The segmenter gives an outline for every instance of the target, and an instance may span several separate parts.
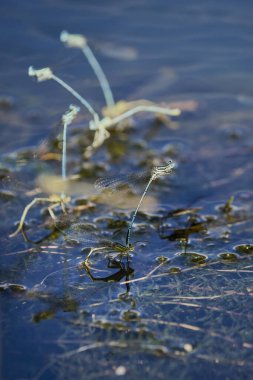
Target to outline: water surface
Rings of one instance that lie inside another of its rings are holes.
[[[46,1],[39,3],[11,1],[2,1],[0,39],[2,58],[0,62],[1,97],[0,106],[1,140],[1,263],[2,379],[68,379],[74,377],[81,379],[118,378],[177,379],[252,379],[252,352],[253,344],[252,321],[252,175],[253,127],[252,26],[253,7],[250,1],[211,2],[133,1],[116,2]],[[59,42],[59,34],[63,29],[77,33],[84,33],[107,75],[117,100],[149,99],[158,102],[179,102],[183,114],[166,124],[148,115],[137,116],[130,128],[116,133],[88,160],[83,157],[89,138],[87,113],[83,110],[77,122],[69,132],[68,151],[68,174],[80,175],[79,190],[74,192],[69,208],[71,214],[79,220],[92,223],[104,234],[117,241],[124,241],[128,221],[145,184],[140,184],[132,191],[97,201],[90,199],[91,185],[99,176],[116,174],[122,170],[142,170],[150,167],[158,160],[174,159],[178,166],[172,175],[152,184],[147,203],[156,205],[139,213],[134,226],[132,239],[139,242],[130,262],[114,263],[114,268],[109,268],[105,254],[94,255],[91,260],[92,268],[88,273],[82,264],[85,258],[81,244],[69,244],[59,232],[45,238],[54,230],[45,205],[34,207],[27,218],[26,232],[29,238],[40,243],[25,242],[21,234],[11,239],[7,236],[13,231],[25,205],[31,200],[39,175],[60,174],[60,153],[59,120],[73,99],[54,82],[37,83],[27,76],[27,68],[49,66],[60,76],[83,94],[98,111],[104,106],[103,96],[91,69],[77,50],[67,49]],[[42,139],[48,139],[46,151],[41,148]],[[54,159],[46,159],[48,153],[54,153]],[[232,204],[227,203],[234,196]]]

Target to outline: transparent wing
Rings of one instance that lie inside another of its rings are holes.
[[[64,231],[64,235],[69,239],[77,240],[78,241],[86,244],[86,246],[93,246],[98,244],[99,243],[99,239],[95,231],[84,223],[76,223],[74,224],[73,224]]]
[[[109,189],[113,191],[120,190],[120,188],[127,186],[132,187],[136,184],[136,182],[143,180],[151,175],[151,171],[149,170],[143,170],[145,171],[122,173],[116,176],[107,177],[99,178],[95,183],[95,188],[99,190]]]
[[[58,219],[55,224],[56,228],[64,235],[66,239],[74,240],[82,244],[83,247],[91,248],[96,247],[106,246],[107,247],[111,247],[112,243],[109,239],[104,237],[98,229],[92,223],[78,222],[77,220],[65,215],[64,217]]]
[[[84,243],[88,247],[96,245],[99,241],[98,232],[95,226],[89,223],[79,222],[75,219],[69,215],[65,215],[57,219],[55,223],[56,228],[69,240],[75,240]]]
[[[24,177],[22,181],[22,179],[18,178],[18,176],[10,173],[6,175],[1,178],[0,183],[0,190],[5,191],[12,191],[18,193],[25,193],[29,190],[31,190],[31,186],[29,189],[29,186],[23,181],[25,181]]]

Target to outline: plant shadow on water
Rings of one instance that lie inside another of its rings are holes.
[[[252,318],[253,309],[252,296],[253,251],[252,132],[253,111],[246,100],[232,94],[197,94],[184,96],[173,105],[181,110],[181,116],[169,119],[141,116],[134,122],[129,120],[119,129],[110,129],[110,135],[87,160],[87,148],[94,140],[93,132],[84,127],[81,115],[69,129],[67,162],[69,178],[64,180],[64,195],[69,196],[64,217],[59,202],[51,219],[46,206],[31,208],[24,224],[24,232],[11,239],[7,237],[12,233],[25,205],[41,192],[47,196],[57,191],[61,196],[62,184],[56,191],[53,186],[60,178],[39,174],[59,173],[59,162],[63,149],[61,136],[49,139],[47,147],[42,151],[36,147],[1,156],[0,224],[3,231],[1,235],[1,278],[0,287],[3,304],[5,348],[4,374],[6,379],[90,379],[126,377],[134,380],[144,376],[148,379],[198,379],[251,378],[253,373],[252,356],[253,343]],[[148,181],[131,186],[129,177],[123,189],[116,193],[95,193],[93,183],[100,177],[119,178],[118,173],[130,173],[134,167],[138,173],[152,173],[152,168],[167,162],[171,158],[178,164],[172,174],[153,182],[135,219],[131,232],[132,251],[122,253],[115,249],[115,243],[124,247],[129,224]],[[88,248],[96,248],[87,264]],[[15,174],[21,179],[22,186],[14,185]],[[86,238],[82,225],[93,234]],[[102,246],[109,240],[111,245]]]

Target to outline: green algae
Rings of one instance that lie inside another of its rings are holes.
[[[235,250],[240,254],[246,255],[250,255],[253,254],[253,244],[243,244],[235,246]]]

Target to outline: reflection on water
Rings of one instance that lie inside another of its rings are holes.
[[[155,379],[176,378],[183,379],[225,379],[251,378],[253,338],[252,333],[252,149],[253,145],[252,124],[252,26],[253,6],[249,0],[241,7],[236,0],[227,4],[216,1],[134,1],[114,2],[53,1],[35,2],[11,0],[2,2],[0,40],[2,55],[0,63],[1,184],[0,195],[1,256],[2,346],[3,350],[2,375],[3,379],[91,379],[125,377]],[[31,201],[38,184],[45,192],[52,191],[48,178],[60,173],[61,140],[54,127],[73,99],[52,83],[36,84],[27,75],[28,66],[48,66],[87,97],[97,111],[104,106],[100,89],[89,66],[77,51],[63,48],[58,35],[64,29],[86,35],[110,82],[116,99],[143,99],[176,104],[182,109],[182,115],[169,121],[146,116],[137,117],[130,128],[117,133],[88,161],[84,161],[84,151],[91,138],[85,127],[89,118],[84,112],[79,123],[69,130],[68,153],[68,172],[74,175],[76,182],[69,184],[71,200],[67,211],[85,223],[93,223],[101,233],[119,241],[125,236],[127,224],[143,190],[142,186],[111,198],[105,194],[91,200],[93,184],[99,176],[117,174],[122,170],[142,170],[152,166],[159,156],[165,160],[171,158],[177,162],[177,168],[170,178],[152,183],[148,201],[155,207],[140,211],[134,225],[132,238],[136,248],[129,258],[109,260],[104,251],[92,256],[90,268],[83,265],[87,253],[81,244],[67,242],[48,217],[47,208],[40,205],[31,210],[26,225],[26,233],[33,242],[25,242],[21,234],[12,240],[7,237],[13,230],[25,204]],[[10,175],[19,179],[4,187],[5,179]],[[40,140],[49,137],[49,145],[41,150]]]

